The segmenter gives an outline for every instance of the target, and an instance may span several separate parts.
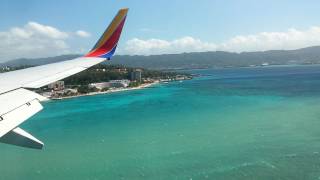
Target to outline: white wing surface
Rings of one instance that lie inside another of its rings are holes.
[[[27,88],[38,88],[62,79],[82,71],[105,60],[105,58],[99,58],[83,57],[72,60],[40,66],[25,69],[9,72],[0,74],[0,80],[1,84],[0,89],[0,94],[17,89],[22,87]]]

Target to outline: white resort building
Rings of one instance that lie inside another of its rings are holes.
[[[129,86],[130,82],[130,80],[125,79],[123,80],[112,80],[108,82],[94,83],[89,84],[89,87],[92,87],[96,88],[100,90],[107,88],[125,88]]]

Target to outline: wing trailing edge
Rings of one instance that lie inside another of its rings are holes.
[[[22,129],[18,127],[14,129],[0,138],[0,142],[13,145],[29,148],[36,149],[42,149],[44,145],[41,141],[34,137],[30,134]]]
[[[38,112],[43,109],[43,108],[40,102],[46,100],[46,98],[26,89],[17,89],[4,94],[0,96],[0,108],[1,106],[0,115],[0,142],[19,146],[37,149],[42,149],[43,143],[25,131],[17,127],[18,126]]]

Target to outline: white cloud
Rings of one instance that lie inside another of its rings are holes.
[[[308,29],[303,31],[292,28],[284,32],[264,32],[253,35],[241,36],[237,36],[219,45],[219,49],[223,50],[239,52],[246,51],[261,51],[277,49],[285,50],[301,48],[305,47],[310,46],[320,45],[320,27],[312,27]]]
[[[141,55],[164,54],[191,52],[214,51],[219,50],[236,52],[251,51],[260,51],[278,49],[296,49],[311,46],[320,45],[320,27],[312,27],[305,30],[299,30],[293,28],[283,32],[264,32],[248,35],[241,35],[233,37],[221,43],[208,42],[192,37],[184,37],[170,41],[159,39],[148,39],[146,40],[135,38],[128,41],[120,47],[119,54]],[[35,22],[30,22],[21,27],[16,27],[12,28],[7,31],[0,31],[0,62],[17,58],[32,58],[54,56],[62,54],[79,52],[80,47],[74,48],[76,47],[70,48],[67,42],[73,39],[69,37],[75,36],[84,38],[92,36],[89,33],[83,30],[79,30],[74,32],[65,32],[51,26],[45,25]]]
[[[87,32],[82,30],[79,30],[74,33],[80,37],[86,38],[91,36],[91,34]]]
[[[132,39],[126,42],[125,46],[123,50],[123,53],[130,54],[140,54],[144,55],[159,54],[182,53],[183,52],[193,52],[210,51],[215,49],[216,45],[213,43],[202,42],[201,40],[193,38],[194,37],[186,37],[172,41],[169,41],[157,39],[142,40],[137,38]]]
[[[158,54],[175,53],[190,52],[213,51],[219,50],[236,52],[251,51],[256,51],[275,50],[279,49],[283,50],[296,49],[311,46],[320,45],[320,27],[312,27],[306,30],[298,30],[293,28],[288,30],[284,32],[263,32],[255,34],[249,35],[239,35],[221,43],[205,42],[200,40],[193,37],[185,37],[178,39],[170,41],[163,40],[159,39],[152,39],[144,40],[136,38],[130,40],[126,42],[125,46],[121,50],[121,54],[138,54],[143,55]]]
[[[65,32],[58,29],[54,27],[45,25],[35,22],[29,22],[22,27],[16,27],[12,28],[7,31],[0,32],[0,62],[2,62],[18,58],[29,58],[46,57],[78,52],[77,48],[79,47],[70,48],[67,42],[71,36],[85,37],[89,37],[91,33],[81,30],[74,32]]]
[[[34,22],[29,22],[25,27],[25,31],[27,31],[34,34],[38,35],[42,35],[44,37],[48,37],[54,39],[63,39],[68,38],[69,35],[68,34],[57,29],[53,27],[44,25]]]

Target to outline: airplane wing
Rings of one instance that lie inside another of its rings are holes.
[[[28,89],[39,88],[82,71],[92,66],[111,58],[115,52],[127,15],[128,9],[120,9],[116,16],[95,45],[90,52],[83,56],[75,59],[51,64],[24,69],[0,74],[0,142],[29,148],[42,149],[44,144],[27,132],[18,127],[22,123],[38,112],[43,109],[43,108],[40,102],[46,100],[46,98]]]

